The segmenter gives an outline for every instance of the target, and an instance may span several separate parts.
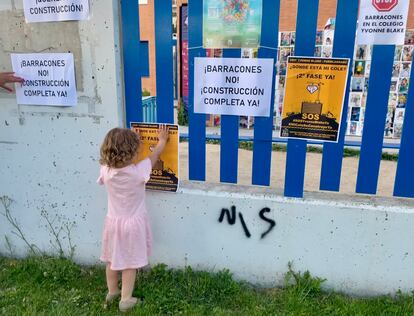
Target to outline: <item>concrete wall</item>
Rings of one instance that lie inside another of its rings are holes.
[[[414,230],[414,204],[412,200],[349,196],[321,193],[307,193],[304,199],[290,199],[281,197],[281,193],[266,188],[183,182],[178,194],[148,192],[147,204],[150,214],[154,237],[154,249],[151,264],[163,263],[175,268],[182,268],[189,265],[196,269],[218,271],[225,268],[230,270],[236,278],[262,286],[282,286],[289,262],[293,263],[294,270],[299,271],[309,270],[313,275],[326,279],[325,288],[355,295],[376,295],[394,293],[400,290],[409,294],[414,288],[414,274],[412,268],[414,264]],[[73,232],[73,241],[76,246],[75,260],[81,263],[92,264],[99,262],[101,230],[104,218],[105,200],[103,188],[96,190],[96,184],[88,183],[71,184],[71,189],[88,196],[86,206],[73,201],[63,209],[64,193],[61,198],[53,189],[39,189],[34,194],[23,187],[25,199],[16,201],[11,208],[21,222],[29,240],[44,249],[52,249],[48,242],[54,239],[44,226],[45,220],[40,216],[42,204],[46,201],[50,214],[60,214],[55,223],[57,227],[67,220],[76,222]],[[25,255],[24,244],[10,234],[11,226],[2,219],[0,227],[12,240],[15,255]],[[7,253],[6,244],[0,244],[0,252]],[[32,200],[37,196],[41,196],[46,195],[45,200]],[[63,245],[67,248],[67,240],[63,240]],[[58,200],[56,206],[49,204]],[[12,192],[13,196],[20,196]]]
[[[216,270],[227,268],[233,272],[236,278],[266,286],[283,285],[283,278],[289,262],[293,262],[293,268],[298,271],[309,270],[313,275],[327,279],[325,287],[357,295],[372,295],[394,293],[398,290],[409,292],[414,289],[414,245],[412,241],[414,237],[414,204],[412,200],[348,196],[323,193],[306,194],[304,200],[283,198],[281,193],[270,189],[223,185],[190,184],[186,183],[179,194],[168,194],[150,193],[148,205],[152,218],[155,240],[153,263],[163,262],[173,267],[191,266],[199,269]],[[226,216],[220,224],[219,220],[223,209],[231,210],[234,205],[237,217],[233,225],[229,224]],[[242,217],[251,237],[245,233],[239,213]],[[262,238],[272,225],[272,220],[276,225]]]
[[[71,108],[65,108],[38,106],[20,106],[16,104],[15,95],[0,91],[0,196],[7,196],[16,201],[10,206],[14,216],[30,239],[44,249],[50,249],[51,234],[45,226],[47,222],[41,215],[41,211],[47,211],[50,220],[55,220],[53,225],[59,229],[66,223],[76,222],[76,226],[73,230],[74,242],[79,245],[79,253],[85,255],[90,247],[95,247],[99,244],[98,233],[101,229],[100,222],[96,225],[96,218],[102,219],[106,203],[104,193],[95,183],[98,171],[99,146],[105,134],[110,128],[123,125],[124,115],[122,93],[122,71],[119,48],[118,0],[90,0],[91,16],[90,21],[52,23],[24,24],[22,0],[2,0],[0,8],[0,63],[2,70],[10,69],[10,52],[41,52],[45,51],[62,52],[72,51],[75,55],[78,85],[78,106]],[[0,215],[0,249],[3,254],[5,250],[5,234],[11,239],[17,254],[23,255],[26,249],[12,233],[11,227],[4,217]],[[60,236],[65,238],[63,230]],[[4,211],[0,204],[0,212]]]

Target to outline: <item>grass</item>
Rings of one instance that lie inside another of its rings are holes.
[[[146,297],[144,304],[134,309],[129,315],[293,315],[374,315],[414,315],[414,297],[400,294],[393,298],[388,296],[366,299],[353,298],[333,293],[325,293],[320,289],[323,280],[311,277],[309,273],[296,273],[291,270],[286,274],[286,287],[282,289],[260,290],[244,283],[236,282],[228,271],[222,271],[215,273],[197,272],[188,267],[184,270],[172,270],[162,264],[139,274],[134,295]],[[45,257],[20,260],[0,258],[0,315],[119,315],[116,304],[114,304],[107,309],[103,309],[103,299],[106,291],[103,267],[83,267],[65,259]]]
[[[344,148],[343,157],[360,157],[360,150],[356,149],[348,148]],[[398,161],[398,154],[383,152],[381,160],[392,161]],[[253,150],[253,142],[239,141],[239,148],[251,151]],[[323,148],[319,146],[311,146],[307,145],[307,152],[311,153],[315,153],[322,154],[323,152]],[[286,145],[276,144],[272,144],[272,151],[281,152],[286,152],[287,150]],[[213,144],[220,145],[220,140],[209,139],[205,141],[208,144]],[[187,139],[181,139],[180,142],[187,142]]]

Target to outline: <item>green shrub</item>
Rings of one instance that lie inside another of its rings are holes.
[[[178,110],[178,124],[182,126],[188,126],[188,112],[185,108],[185,107],[184,103],[180,99]]]
[[[151,95],[149,91],[148,90],[144,88],[142,91],[142,97],[146,97]]]

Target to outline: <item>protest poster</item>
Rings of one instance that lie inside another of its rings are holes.
[[[361,0],[360,4],[357,35],[357,44],[378,45],[404,45],[405,39],[405,34],[407,26],[407,20],[410,0]]]
[[[258,48],[260,41],[262,14],[262,0],[203,0],[203,48]]]
[[[337,142],[338,138],[347,81],[349,64],[349,59],[329,58],[293,57],[289,57],[283,109],[282,114],[282,120],[280,136],[282,137],[333,142]]]
[[[46,0],[24,0],[23,2],[25,18],[27,23],[59,21],[82,20],[86,20],[89,16],[89,0],[60,0],[56,1]]]
[[[45,54],[11,54],[12,66],[16,75],[25,79],[24,83],[16,85],[16,95],[18,104],[33,105],[65,106],[75,106],[77,103],[77,97],[74,67],[74,61],[73,54],[69,53],[49,53]]]
[[[195,57],[194,84],[194,112],[208,114],[223,114],[228,115],[269,117],[270,113],[270,108],[274,69],[274,59],[226,58],[207,58]]]
[[[169,131],[169,139],[162,154],[161,154],[159,159],[153,168],[150,179],[146,184],[146,189],[152,190],[172,192],[177,192],[179,181],[179,156],[178,152],[179,136],[178,125],[167,124]],[[157,144],[158,142],[158,131],[160,124],[144,123],[131,122],[131,129],[139,133],[141,141],[139,156],[140,161],[149,156]]]

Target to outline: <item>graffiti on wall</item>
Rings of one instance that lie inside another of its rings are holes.
[[[230,209],[226,208],[222,208],[218,221],[222,223],[226,217],[229,225],[235,225],[238,217],[244,233],[247,238],[251,238],[251,234],[249,230],[243,215],[241,212],[237,212],[236,208],[233,204]],[[266,216],[271,212],[270,208],[266,207],[259,211],[258,215],[260,219],[268,224],[268,228],[261,235],[261,239],[265,238],[274,228],[276,226],[276,222],[272,219]]]

